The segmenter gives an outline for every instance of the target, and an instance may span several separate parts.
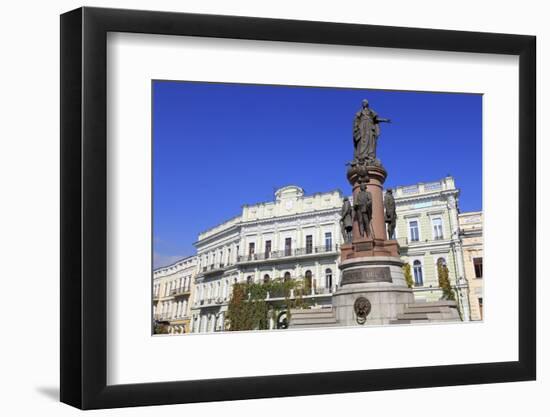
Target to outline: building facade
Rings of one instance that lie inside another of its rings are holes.
[[[197,255],[154,271],[154,318],[168,320],[173,333],[189,332],[199,333],[225,330],[226,315],[234,284],[244,282],[263,282],[274,279],[302,279],[311,292],[307,297],[310,305],[320,307],[331,306],[333,292],[340,282],[339,260],[342,237],[339,225],[343,196],[339,190],[306,196],[300,187],[291,185],[277,190],[273,201],[243,206],[239,215],[200,234],[196,243]],[[463,321],[478,320],[482,317],[483,294],[482,281],[482,261],[481,212],[459,214],[458,202],[459,194],[453,178],[449,176],[437,181],[397,187],[393,190],[397,215],[395,238],[399,241],[401,258],[410,265],[413,278],[413,289],[416,301],[437,301],[442,297],[437,268],[438,262],[444,262],[449,272],[449,278]]]
[[[303,279],[312,292],[306,296],[312,305],[322,306],[331,304],[331,295],[339,280],[338,260],[341,237],[339,227],[340,213],[343,197],[339,190],[306,196],[302,188],[295,186],[287,186],[276,191],[274,201],[244,206],[240,215],[200,234],[196,243],[198,263],[198,269],[191,313],[193,332],[210,332],[223,330],[233,284],[240,282],[263,282],[273,279]]]
[[[153,317],[155,321],[169,322],[169,332],[175,334],[188,333],[190,330],[190,312],[192,295],[194,288],[194,281],[197,270],[197,256],[192,256],[180,260],[170,265],[153,270]]]
[[[449,176],[438,181],[397,187],[393,192],[396,204],[397,221],[395,234],[400,246],[400,253],[404,261],[409,262],[414,282],[413,289],[416,301],[438,301],[442,295],[442,291],[439,286],[437,262],[442,262],[447,266],[449,273],[449,280],[454,291],[462,319],[466,321],[470,320],[470,311],[468,290],[462,253],[462,245],[460,233],[458,201],[459,193],[453,178]]]
[[[459,214],[459,222],[461,231],[465,269],[465,276],[468,282],[469,288],[469,294],[472,320],[483,320],[483,218],[483,212],[469,212]]]

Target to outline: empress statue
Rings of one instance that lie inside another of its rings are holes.
[[[366,99],[362,101],[362,108],[356,113],[353,124],[354,162],[365,162],[369,165],[380,165],[380,163],[376,158],[376,153],[377,141],[380,134],[380,129],[379,124],[383,122],[391,123],[391,120],[379,117],[376,112],[369,107],[369,103]]]

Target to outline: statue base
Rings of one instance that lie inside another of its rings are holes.
[[[352,240],[352,243],[348,243],[341,245],[341,259],[346,260],[354,258],[359,258],[371,256],[399,257],[399,246],[397,240],[390,240],[366,238]]]
[[[339,267],[341,271],[341,283],[339,288],[333,295],[333,307],[338,325],[345,326],[362,324],[369,325],[378,325],[389,324],[397,319],[405,310],[406,306],[414,303],[414,296],[412,291],[406,284],[402,269],[403,263],[399,257],[393,256],[356,256],[348,259],[343,259]],[[367,305],[366,311],[360,311],[362,303]]]

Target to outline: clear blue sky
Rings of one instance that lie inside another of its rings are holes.
[[[371,106],[380,116],[392,119],[392,124],[383,124],[378,144],[378,155],[388,172],[387,187],[437,180],[451,174],[461,190],[459,203],[462,211],[482,210],[482,99],[481,95],[348,89],[158,81],[153,81],[153,119],[154,265],[158,267],[194,253],[193,243],[199,233],[240,213],[242,205],[272,200],[274,189],[291,184],[302,186],[307,194],[338,189],[349,195],[351,189],[345,177],[346,165],[353,156],[352,125],[354,114],[360,108],[362,99],[367,98]]]

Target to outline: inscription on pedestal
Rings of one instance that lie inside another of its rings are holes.
[[[358,251],[369,251],[373,249],[373,242],[371,241],[366,241],[368,242],[363,242],[355,244],[355,250]]]
[[[392,282],[391,273],[389,267],[373,267],[371,268],[355,269],[351,270],[343,271],[341,286],[349,284],[363,283],[374,282]]]

